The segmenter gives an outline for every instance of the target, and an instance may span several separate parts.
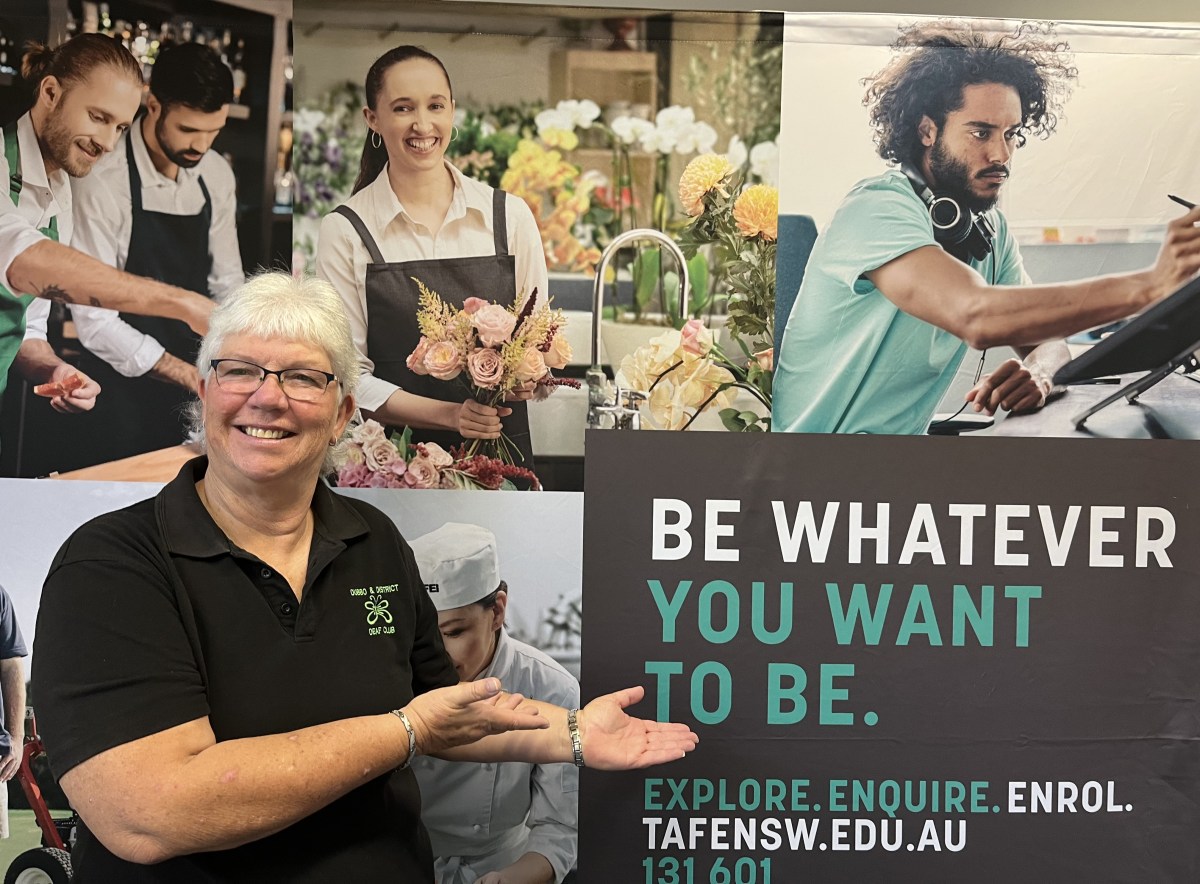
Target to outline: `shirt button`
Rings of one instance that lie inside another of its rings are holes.
[[[280,606],[280,613],[284,615],[290,615],[293,611],[293,607],[290,603],[286,602]]]
[[[272,573],[271,568],[263,567],[260,573],[262,578],[266,579],[272,577]]]
[[[477,824],[476,824],[472,826],[473,831],[477,832],[481,830],[481,825]]]

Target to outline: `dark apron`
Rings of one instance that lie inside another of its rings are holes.
[[[466,298],[474,296],[509,307],[517,300],[515,257],[509,254],[505,210],[505,191],[493,190],[493,226],[495,254],[485,256],[421,260],[387,263],[362,219],[344,204],[334,210],[348,219],[358,233],[372,259],[366,270],[367,354],[374,364],[374,374],[410,393],[443,401],[463,402],[468,396],[456,381],[449,382],[411,372],[405,362],[421,340],[417,319],[419,292],[414,277],[454,307],[461,308]],[[515,458],[518,466],[533,469],[533,463],[526,402],[507,403],[514,412],[503,419],[504,433],[525,459]],[[413,440],[435,442],[447,449],[470,442],[455,432],[414,429]]]
[[[151,376],[125,377],[100,358],[85,350],[80,359],[80,368],[100,384],[103,391],[88,418],[87,459],[92,463],[100,463],[181,444],[186,435],[184,413],[195,392]],[[213,205],[203,178],[197,180],[204,197],[204,206],[196,215],[179,215],[145,210],[141,185],[130,134],[126,140],[132,218],[125,272],[150,278],[207,296],[211,257],[208,244]],[[121,319],[139,331],[156,339],[170,354],[189,364],[194,364],[200,339],[183,321],[121,313]]]
[[[34,398],[24,378],[17,375],[12,366],[24,337],[26,311],[34,296],[14,293],[0,282],[0,401],[7,416],[0,425],[0,434],[6,441],[4,459],[0,471],[4,475],[13,475],[17,473],[25,407],[25,402]],[[23,184],[20,169],[20,155],[17,137],[17,121],[4,131],[4,151],[10,172],[9,185],[9,196],[15,206],[19,205],[19,199]],[[57,218],[52,218],[49,225],[38,230],[53,241],[58,241]],[[41,408],[53,413],[47,400],[39,400]],[[4,396],[10,377],[10,369],[13,375],[12,389]]]

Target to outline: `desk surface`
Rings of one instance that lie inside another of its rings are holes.
[[[1067,393],[1035,413],[1023,415],[1011,415],[996,425],[993,434],[1003,436],[1200,439],[1200,383],[1175,373],[1142,394],[1135,403],[1120,399],[1090,417],[1082,429],[1076,430],[1071,419],[1120,389],[1120,385],[1094,384],[1071,386]],[[1122,385],[1134,381],[1140,374],[1121,376]]]
[[[180,445],[127,458],[63,473],[54,474],[50,477],[54,479],[130,482],[140,481],[165,483],[174,478],[183,464],[198,454],[198,450],[186,445]]]

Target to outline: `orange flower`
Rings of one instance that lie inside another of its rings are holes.
[[[727,178],[735,172],[735,168],[725,155],[705,154],[691,160],[680,177],[678,193],[681,205],[689,216],[699,216],[703,211],[703,197],[714,189],[727,198],[728,193],[723,186]]]
[[[734,204],[733,215],[742,236],[748,238],[760,235],[767,241],[775,241],[777,237],[779,192],[775,187],[762,184],[755,184],[743,191]]]

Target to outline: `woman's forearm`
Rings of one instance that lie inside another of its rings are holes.
[[[392,425],[402,425],[422,429],[432,429],[458,431],[458,415],[461,403],[443,401],[414,394],[397,388],[381,407],[371,412],[371,416],[381,423]]]
[[[361,785],[401,765],[409,753],[406,730],[395,715],[385,714],[342,720],[282,734],[216,742],[205,718],[109,750],[68,771],[60,781],[70,800],[95,835],[114,853],[132,862],[154,863],[185,854],[231,848],[278,832]]]

